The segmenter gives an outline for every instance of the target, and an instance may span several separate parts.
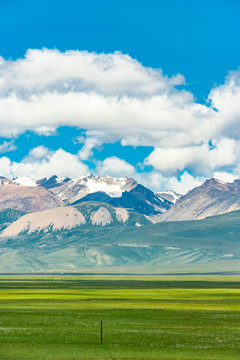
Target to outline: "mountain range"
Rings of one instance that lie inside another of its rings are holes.
[[[55,175],[51,177],[42,179],[35,182],[31,179],[21,178],[12,180],[4,178],[0,178],[0,210],[7,208],[15,209],[27,212],[32,212],[39,211],[60,206],[72,205],[76,205],[82,202],[96,201],[110,204],[115,207],[125,208],[129,211],[136,212],[150,217],[153,222],[198,220],[211,216],[222,214],[240,209],[240,180],[236,180],[232,183],[225,182],[212,178],[205,181],[202,185],[197,187],[190,191],[185,195],[178,194],[171,190],[160,192],[155,192],[138,183],[134,180],[126,177],[118,178],[107,176],[101,177],[91,174],[72,179],[65,177],[60,178]],[[34,184],[34,186],[23,185],[25,184]]]
[[[2,177],[2,186],[0,186],[0,197],[2,196],[1,192],[7,196],[6,200],[2,205],[0,200],[0,210],[7,207],[28,212],[32,212],[60,206],[75,205],[81,202],[90,201],[98,201],[108,203],[116,207],[120,207],[146,215],[155,215],[164,213],[172,206],[173,202],[168,199],[168,194],[155,193],[149,189],[138,183],[134,180],[126,177],[116,178],[107,176],[101,177],[91,174],[79,177],[73,179],[67,178],[60,178],[55,175],[51,177],[39,180],[34,183],[31,179],[27,179],[15,178],[14,181]],[[19,195],[16,199],[15,191],[18,191]],[[24,184],[35,184],[35,186],[29,186]],[[35,196],[38,207],[33,200]],[[45,193],[45,198],[39,199]],[[26,202],[23,201],[26,196]],[[174,198],[178,197],[177,193]]]
[[[224,182],[213,178],[205,180],[204,184],[189,191],[186,195],[181,197],[176,203],[161,219],[161,221],[175,221],[198,220],[211,216],[223,214],[240,209],[240,180],[236,180],[232,183]]]
[[[36,181],[20,177],[13,180],[0,177],[0,271],[4,272],[47,271],[51,270],[62,271],[76,270],[82,267],[142,267],[177,269],[185,266],[206,264],[214,269],[222,266],[235,268],[240,256],[238,249],[238,225],[240,221],[240,191],[240,180],[236,180],[232,183],[223,182],[216,179],[209,179],[202,185],[181,196],[172,191],[154,192],[128,177],[116,178],[107,176],[101,177],[90,174],[73,179],[54,176]]]

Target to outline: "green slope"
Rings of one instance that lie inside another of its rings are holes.
[[[0,272],[47,271],[76,271],[85,267],[94,268],[96,272],[102,268],[120,271],[123,267],[141,272],[152,271],[210,271],[231,271],[240,270],[240,210],[231,213],[198,221],[163,223],[148,225],[138,228],[134,225],[122,225],[115,222],[105,227],[88,225],[69,230],[27,235],[23,235],[16,238],[2,240],[0,244]],[[11,251],[11,262],[7,256]],[[10,262],[12,271],[8,271]],[[136,218],[131,224],[135,224]]]
[[[109,204],[102,202],[94,201],[91,201],[87,202],[83,202],[76,205],[73,207],[76,207],[84,216],[88,225],[91,225],[90,218],[93,212],[97,211],[100,207],[103,207],[107,209],[110,213],[112,217],[113,221],[110,225],[119,225],[119,221],[116,217],[116,208]],[[134,212],[129,212],[129,216],[125,223],[120,225],[127,226],[133,226],[137,223],[144,225],[150,224],[150,222],[144,215]]]
[[[133,232],[129,232],[127,236],[127,241],[136,241],[140,244],[144,244],[147,240],[147,244],[156,245],[160,243],[165,246],[172,246],[195,247],[208,250],[216,250],[217,247],[219,251],[228,252],[240,250],[239,246],[240,244],[240,211],[235,211],[230,213],[213,217],[210,217],[203,220],[178,222],[159,223],[154,225],[147,226],[141,229],[137,229]]]
[[[17,210],[11,209],[6,209],[2,211],[0,211],[0,231],[7,227],[8,226],[13,222],[20,218],[22,216],[26,214],[25,212]]]

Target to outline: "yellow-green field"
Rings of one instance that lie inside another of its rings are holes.
[[[240,276],[187,276],[166,276],[162,277],[154,276],[47,276],[14,276],[1,276],[0,281],[0,360],[43,360],[110,359],[172,359],[177,360],[218,359],[240,359]],[[100,344],[100,324],[103,320],[103,345]]]

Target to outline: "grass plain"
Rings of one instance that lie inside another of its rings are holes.
[[[0,276],[0,360],[56,360],[113,359],[203,360],[227,360],[240,358],[240,276],[235,276],[102,276]],[[103,345],[100,344],[100,324],[103,320]]]

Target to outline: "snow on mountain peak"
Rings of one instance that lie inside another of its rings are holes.
[[[92,193],[101,191],[107,193],[109,196],[114,197],[121,197],[123,191],[127,190],[134,187],[137,183],[133,180],[126,178],[116,178],[108,176],[98,177],[100,176],[94,176],[92,173],[90,176],[86,176],[84,179],[85,183],[88,188],[88,193]]]
[[[117,178],[106,176],[101,177],[93,174],[88,174],[86,175],[77,177],[66,182],[62,183],[58,186],[52,187],[51,190],[54,194],[62,200],[68,203],[73,203],[91,193],[99,192],[103,192],[107,194],[111,197],[120,197],[124,191],[128,191],[134,188],[138,184],[135,180],[125,177]]]
[[[168,190],[161,192],[157,192],[156,194],[161,197],[173,203],[177,203],[176,202],[182,195],[179,194],[172,190]]]

